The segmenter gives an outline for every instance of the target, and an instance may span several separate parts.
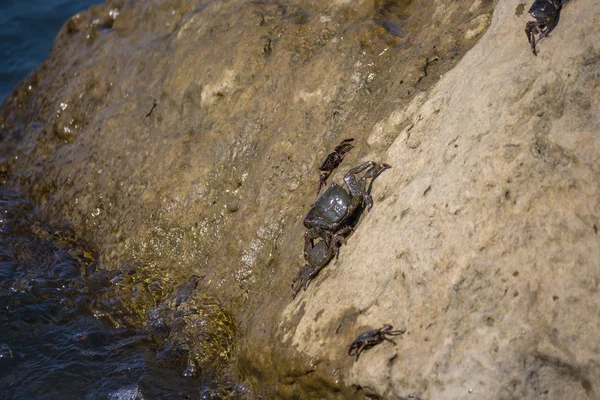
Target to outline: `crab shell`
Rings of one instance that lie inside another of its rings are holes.
[[[365,342],[369,343],[382,341],[381,337],[380,336],[381,330],[377,329],[376,330],[372,330],[364,332],[357,337],[356,342]]]
[[[346,216],[348,207],[352,200],[352,198],[348,192],[341,186],[333,183],[317,200],[310,211],[309,216],[320,219],[329,223],[333,223],[341,221]]]
[[[547,0],[541,1],[539,0],[534,2],[529,10],[529,14],[539,23],[546,24],[550,23],[555,17],[560,7],[560,1],[554,0]]]
[[[329,248],[324,241],[319,241],[307,254],[306,259],[307,263],[312,266],[322,266],[326,264],[333,258],[331,254]]]

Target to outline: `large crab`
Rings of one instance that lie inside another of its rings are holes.
[[[369,212],[373,204],[372,198],[366,189],[366,181],[379,175],[384,170],[392,167],[388,164],[368,161],[356,167],[351,169],[345,174],[344,179],[348,191],[338,184],[333,183],[317,200],[309,211],[304,220],[304,225],[307,229],[304,238],[304,256],[308,260],[309,252],[314,248],[314,240],[322,238],[328,248],[333,248],[336,253],[339,246],[332,239],[332,235],[347,227],[361,205],[366,204]],[[355,176],[365,170],[369,170],[359,179]]]
[[[304,224],[307,230],[304,236],[304,256],[307,262],[292,283],[294,298],[302,287],[305,291],[311,280],[315,278],[322,269],[335,257],[339,257],[339,249],[345,242],[345,235],[352,230],[351,222],[362,204],[365,203],[369,211],[374,203],[366,188],[367,179],[374,178],[380,173],[391,166],[384,163],[376,163],[372,161],[368,161],[346,172],[344,179],[348,192],[341,186],[334,183],[322,194],[312,206],[304,220]],[[356,175],[367,169],[371,168],[358,180]]]
[[[393,330],[393,326],[389,324],[384,324],[383,328],[362,332],[352,343],[349,348],[348,355],[355,355],[355,360],[357,361],[362,351],[370,348],[385,341],[397,344],[386,336],[398,336],[405,333],[405,329]]]
[[[526,23],[525,32],[528,38],[533,54],[537,56],[535,35],[540,34],[538,41],[545,37],[549,34],[549,26],[556,18],[561,8],[561,0],[536,0],[529,10],[529,14],[537,21],[530,21]]]

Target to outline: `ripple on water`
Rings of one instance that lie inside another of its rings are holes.
[[[115,391],[109,394],[109,400],[143,400],[145,399],[140,389],[137,385],[132,386],[119,389]]]
[[[38,222],[31,220],[32,208],[15,194],[0,190],[0,212],[3,217],[0,232],[0,388],[1,398],[20,399],[76,398],[85,399],[128,399],[237,398],[242,388],[221,378],[216,369],[228,359],[204,359],[198,354],[224,349],[232,343],[232,324],[229,314],[222,310],[217,300],[202,296],[197,288],[198,278],[194,277],[177,288],[169,286],[167,281],[154,291],[157,285],[140,283],[157,281],[158,277],[150,271],[133,267],[111,272],[99,270],[85,245],[74,240],[73,235],[42,228]],[[184,374],[192,361],[195,374],[186,378]],[[137,324],[127,324],[127,313],[135,313],[128,317]]]

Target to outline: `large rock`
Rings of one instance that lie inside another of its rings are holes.
[[[593,398],[599,395],[598,338],[600,263],[597,172],[600,88],[599,7],[596,0],[573,0],[564,6],[557,28],[539,44],[537,58],[532,54],[523,31],[528,6],[515,0],[399,1],[268,2],[129,1],[114,0],[73,17],[58,36],[51,57],[12,94],[1,111],[0,164],[8,186],[21,188],[38,204],[38,214],[50,224],[69,224],[82,236],[98,245],[101,264],[113,270],[135,259],[181,283],[193,274],[200,276],[198,290],[218,295],[235,315],[240,333],[238,373],[253,385],[257,395],[312,398],[375,395],[386,398]],[[373,211],[364,213],[340,255],[292,302],[290,284],[302,264],[302,218],[315,198],[318,163],[341,139],[354,136],[358,144],[331,179],[339,182],[345,170],[369,158],[393,165],[373,182]],[[349,343],[362,331],[386,324],[407,328],[404,336],[364,352],[356,363],[347,354]]]
[[[280,340],[313,360],[313,365],[326,360],[342,369],[338,374],[343,381],[383,398],[480,399],[538,398],[561,399],[600,398],[600,332],[600,242],[597,231],[600,224],[600,49],[600,5],[593,1],[578,0],[565,5],[555,31],[538,45],[539,57],[534,57],[523,38],[524,16],[514,15],[521,5],[516,1],[500,1],[495,9],[492,24],[482,39],[426,96],[416,98],[408,107],[393,110],[373,128],[367,142],[374,144],[389,136],[396,137],[384,159],[395,167],[381,175],[372,186],[376,205],[362,220],[337,263],[329,266],[310,288],[287,307],[281,317]],[[363,330],[381,327],[385,322],[407,330],[396,346],[386,343],[364,352],[357,363],[347,356],[348,344]]]

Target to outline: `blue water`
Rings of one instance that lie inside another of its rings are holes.
[[[55,37],[64,23],[73,15],[88,8],[94,4],[102,3],[102,0],[0,0],[0,105],[18,83],[22,80],[42,62],[48,55]]]
[[[150,278],[152,283],[147,285],[148,276],[142,267],[131,266],[122,270],[106,271],[98,266],[86,244],[78,241],[72,233],[46,228],[34,217],[34,207],[15,193],[0,188],[0,400],[51,400],[74,399],[90,400],[217,399],[238,399],[246,392],[243,387],[211,371],[208,364],[195,364],[205,347],[219,338],[210,338],[211,331],[202,330],[209,323],[210,308],[219,311],[215,303],[206,306],[198,300],[204,295],[196,287],[198,280],[194,276],[174,290],[160,280]],[[127,321],[139,319],[137,313],[145,310],[145,305],[149,305],[148,318],[143,315],[139,323],[126,328]],[[172,293],[161,302],[151,294]]]

